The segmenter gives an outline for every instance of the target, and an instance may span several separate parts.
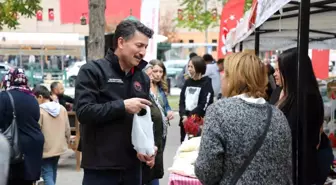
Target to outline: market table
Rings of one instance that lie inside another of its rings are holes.
[[[169,184],[167,185],[202,185],[200,181],[198,179],[190,177],[188,177],[180,175],[174,173],[170,173],[169,178]]]

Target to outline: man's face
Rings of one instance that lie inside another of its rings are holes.
[[[58,84],[53,91],[54,94],[59,95],[63,95],[64,93],[64,88],[63,84],[59,83]]]
[[[58,86],[58,93],[59,95],[63,95],[65,90],[64,91],[64,87],[63,84],[59,83]]]
[[[222,63],[217,63],[218,68],[221,73],[224,69],[224,64]]]
[[[144,57],[146,53],[146,49],[148,45],[149,38],[145,35],[138,31],[136,31],[133,37],[126,41],[126,40],[120,37],[118,40],[118,49],[120,49],[121,58],[125,64],[126,65],[130,68],[137,66]]]

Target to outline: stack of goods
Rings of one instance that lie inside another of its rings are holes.
[[[175,158],[174,156],[174,161],[172,166],[168,170],[172,173],[189,177],[197,178],[194,172],[194,167],[198,154],[201,138],[202,137],[194,137],[189,140],[184,141],[180,147],[178,149]]]

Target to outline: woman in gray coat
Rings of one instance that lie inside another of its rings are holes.
[[[264,98],[266,95],[266,88],[268,83],[266,69],[257,56],[249,53],[235,53],[225,62],[224,75],[222,81],[223,94],[226,98],[216,102],[207,109],[205,119],[199,154],[195,166],[195,173],[203,185],[230,185],[234,184],[255,185],[267,185],[271,184],[284,185],[292,184],[291,139],[291,131],[285,116],[281,111],[274,106],[268,104]]]
[[[10,150],[8,142],[6,138],[1,134],[0,135],[0,185],[6,185],[8,176],[9,158]]]

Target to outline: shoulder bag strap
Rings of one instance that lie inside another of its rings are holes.
[[[255,156],[257,152],[261,147],[266,137],[267,133],[269,129],[272,116],[272,107],[269,105],[267,105],[267,116],[265,129],[262,135],[257,142],[251,151],[250,155],[249,156],[244,162],[243,164],[234,175],[232,179],[230,184],[232,185],[236,185],[237,182],[243,174]]]
[[[10,92],[6,91],[5,91],[8,95],[10,100],[13,111],[13,117],[15,120],[16,116],[16,112],[15,107],[14,100]]]

